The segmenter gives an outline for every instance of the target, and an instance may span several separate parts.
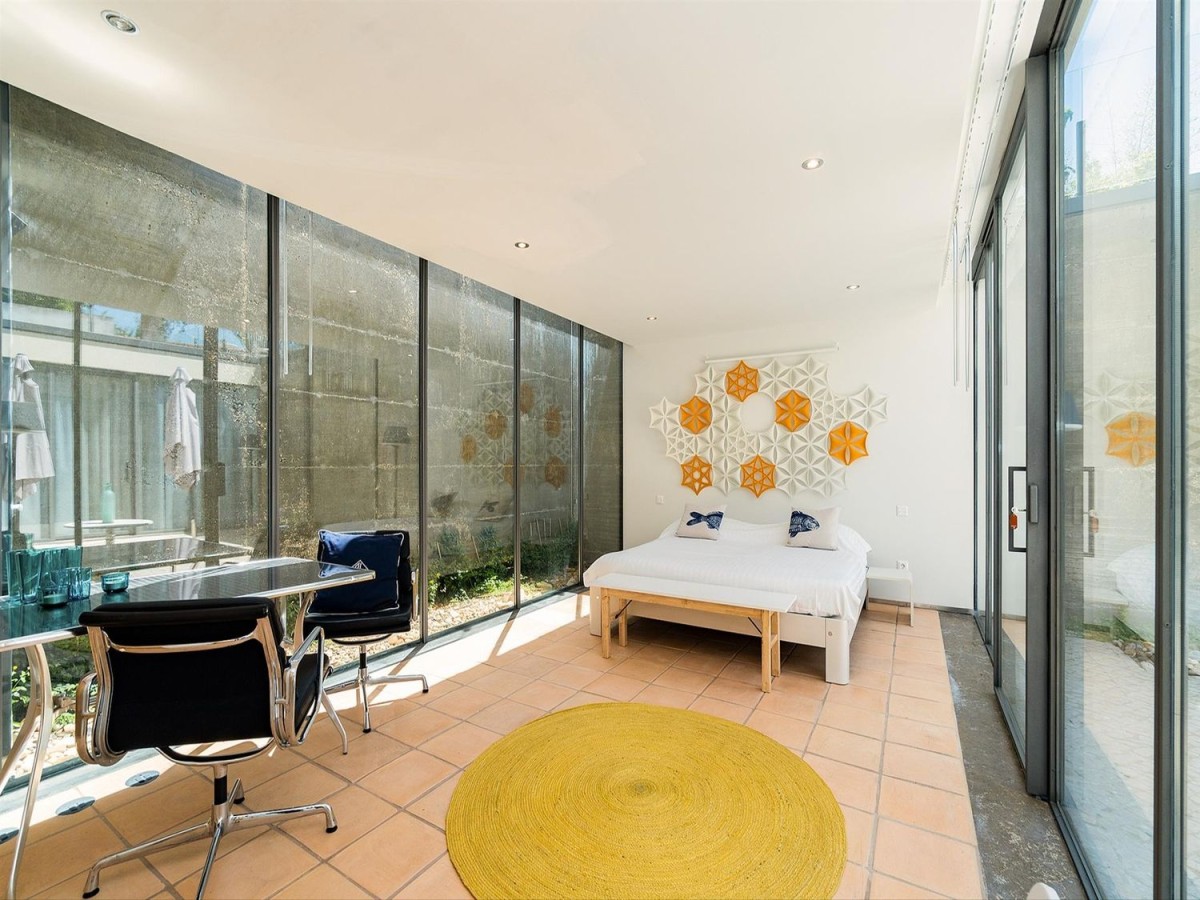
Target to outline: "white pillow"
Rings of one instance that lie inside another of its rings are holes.
[[[865,560],[872,548],[859,533],[845,524],[841,524],[838,529],[838,540],[840,549],[847,550],[861,557]]]
[[[719,531],[724,515],[725,509],[724,505],[715,508],[686,505],[675,533],[677,537],[715,540],[719,539]]]
[[[809,511],[793,509],[790,516],[787,546],[827,550],[838,550],[838,522],[840,514],[840,508],[835,507],[826,509]]]

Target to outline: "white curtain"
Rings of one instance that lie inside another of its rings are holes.
[[[39,387],[32,378],[33,366],[25,353],[19,353],[13,358],[11,375],[10,400],[17,402],[32,402],[36,407],[39,430],[16,434],[13,441],[14,489],[14,500],[19,503],[37,492],[38,482],[55,474],[49,445]]]
[[[183,367],[178,367],[174,373],[166,413],[164,447],[164,462],[167,474],[179,487],[189,490],[195,485],[201,470],[200,441],[200,432],[195,393],[187,386],[191,378]]]

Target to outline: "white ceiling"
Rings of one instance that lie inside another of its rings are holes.
[[[936,299],[952,208],[963,119],[970,98],[980,0],[827,0],[808,2],[474,2],[378,0],[306,0],[302,2],[107,0],[141,27],[139,35],[121,35],[102,20],[103,0],[0,0],[0,79],[628,342],[809,320],[834,303],[871,309],[930,306]],[[810,155],[826,158],[824,169],[806,173],[799,164]]]

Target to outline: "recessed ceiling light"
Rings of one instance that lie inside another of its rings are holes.
[[[348,293],[352,295],[354,295],[358,293],[357,289],[349,289]]]
[[[856,291],[861,288],[861,284],[846,284],[846,290],[851,291]]]
[[[523,241],[518,241],[513,245],[518,249],[528,249],[531,245],[527,242]]]
[[[821,158],[812,157],[805,160],[801,163],[801,167],[806,170],[814,170],[824,166],[824,160]]]
[[[134,34],[138,32],[138,27],[132,20],[121,14],[112,10],[104,10],[102,13],[104,20],[115,29],[123,33]]]
[[[646,317],[647,322],[648,321],[655,321],[659,318],[655,315],[651,315]]]

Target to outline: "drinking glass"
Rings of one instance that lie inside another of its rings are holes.
[[[67,592],[68,600],[75,601],[89,598],[91,591],[91,579],[92,571],[90,567],[72,566],[65,569],[67,576]]]

